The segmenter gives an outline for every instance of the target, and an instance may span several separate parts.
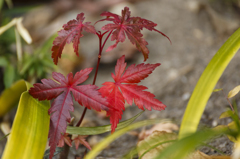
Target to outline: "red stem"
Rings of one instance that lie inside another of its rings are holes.
[[[95,73],[93,81],[92,85],[93,84],[94,85],[96,81],[98,70],[100,62],[102,50],[102,37],[103,37],[101,33],[99,34],[97,34],[99,38],[99,49],[98,60]]]
[[[231,109],[232,109],[233,113],[235,113],[235,111],[229,99],[225,94],[222,88],[222,92],[223,94],[226,98],[228,102]]]
[[[105,40],[101,48],[102,51],[104,46],[105,46],[106,42],[108,39],[113,30],[108,34],[108,35]],[[108,32],[104,32],[103,35],[106,33]]]
[[[104,32],[102,35],[100,31],[96,33],[98,35],[99,39],[99,49],[98,60],[95,73],[94,77],[93,82],[92,84],[94,85],[96,81],[98,70],[100,62],[102,51],[105,45],[107,40],[112,32],[112,31],[109,33],[104,42],[102,46],[102,40],[103,36],[108,32]],[[77,127],[79,127],[81,124],[86,113],[87,109],[87,107],[85,107],[81,117],[76,126]]]
[[[76,126],[77,127],[79,127],[82,122],[87,110],[87,107],[85,107],[81,117]]]

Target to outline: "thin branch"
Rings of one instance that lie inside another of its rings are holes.
[[[98,35],[99,41],[99,49],[98,60],[95,73],[94,77],[93,82],[92,84],[94,85],[96,81],[98,70],[101,58],[102,51],[106,43],[106,42],[110,36],[110,35],[112,32],[112,31],[110,32],[104,41],[103,45],[102,43],[102,39],[103,37],[107,32],[107,31],[102,34],[100,31],[95,33],[97,34],[95,35]],[[77,127],[79,127],[81,124],[86,113],[87,109],[87,107],[85,107],[81,117],[76,126]]]

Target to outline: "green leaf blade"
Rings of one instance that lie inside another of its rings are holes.
[[[42,159],[47,141],[49,128],[50,118],[48,114],[48,110],[50,107],[50,103],[47,101],[42,101],[40,102],[32,97],[28,92],[24,92],[21,97],[16,115],[14,121],[12,129],[6,146],[3,155],[2,159],[19,158],[27,158]]]
[[[85,157],[84,159],[92,159],[96,157],[102,150],[106,148],[109,144],[122,135],[128,132],[129,131],[139,128],[143,126],[151,125],[154,124],[162,122],[164,122],[164,120],[157,119],[153,119],[151,120],[146,120],[134,123],[124,128],[117,131],[110,135],[100,142],[95,146],[93,148]]]
[[[27,90],[25,81],[24,80],[20,80],[16,82],[9,88],[4,90],[1,95],[0,98],[0,117],[1,117],[5,114],[18,103],[20,97],[23,92]]]
[[[190,153],[194,151],[197,146],[202,145],[202,141],[203,142],[213,137],[215,137],[222,134],[235,134],[236,136],[236,132],[230,132],[228,128],[222,127],[224,128],[216,129],[208,129],[196,132],[188,136],[177,141],[165,149],[157,155],[154,159],[164,159],[168,158],[175,159],[180,159],[184,158]]]
[[[111,125],[104,125],[106,126],[92,127],[76,127],[68,126],[66,132],[67,133],[71,134],[86,135],[94,135],[101,134],[106,132],[110,132],[111,130]],[[119,123],[116,129],[117,130],[121,129],[129,125],[145,111],[142,111],[135,116],[125,121]]]
[[[10,88],[13,82],[14,82],[15,76],[15,68],[11,65],[13,64],[8,64],[6,67],[6,68],[4,72],[4,79],[3,77],[4,81],[5,88]]]
[[[193,92],[186,109],[182,122],[180,129],[179,136],[180,139],[188,135],[189,134],[196,132],[198,125],[204,110],[207,102],[217,82],[225,69],[240,47],[240,29],[238,29],[224,44],[215,55],[209,63],[208,65],[202,74]]]

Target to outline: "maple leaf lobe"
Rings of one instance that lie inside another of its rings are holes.
[[[72,142],[71,144],[72,141],[68,133],[64,133],[64,134],[65,135],[61,134],[61,140],[60,138],[59,142],[57,146],[59,147],[63,147],[65,142],[68,146],[72,147]]]
[[[95,34],[96,32],[94,26],[90,25],[90,22],[87,22],[83,23],[84,19],[84,13],[80,13],[79,15],[78,13],[76,20],[71,20],[66,24],[63,25],[63,29],[59,31],[58,30],[58,35],[53,42],[53,45],[51,50],[52,52],[52,57],[55,64],[59,63],[58,62],[58,58],[61,58],[61,56],[63,49],[66,44],[71,42],[73,43],[74,51],[78,57],[79,55],[78,50],[79,50],[78,46],[79,46],[81,36],[82,38],[83,36],[82,31],[84,30],[87,32]]]
[[[73,140],[75,143],[76,150],[77,150],[81,142],[81,144],[82,144],[90,150],[91,150],[91,146],[89,144],[86,140],[85,138],[88,136],[84,136],[78,135],[78,136],[73,139]]]
[[[111,110],[107,111],[107,115],[110,116],[110,121],[112,125],[112,131],[113,133],[122,115],[122,111],[124,111],[125,99],[129,105],[133,105],[133,101],[140,109],[144,110],[144,107],[149,110],[155,109],[156,110],[164,110],[166,106],[160,101],[155,98],[155,95],[147,91],[145,91],[148,87],[137,85],[140,81],[146,78],[150,74],[151,74],[154,69],[160,65],[160,63],[152,64],[145,64],[143,63],[135,66],[135,64],[131,65],[126,69],[125,57],[124,55],[120,58],[119,58],[115,67],[115,74],[112,73],[112,77],[115,82],[106,82],[101,85],[103,85],[99,90],[102,96],[106,97],[110,105],[120,111],[113,111]]]
[[[144,28],[145,28],[151,31],[155,31],[161,34],[167,38],[171,42],[169,38],[164,34],[156,29],[154,28],[158,25],[153,22],[149,20],[141,18],[142,17],[132,17],[130,16],[131,12],[130,12],[128,7],[125,7],[122,11],[122,16],[117,15],[110,12],[104,12],[100,15],[102,16],[106,16],[106,18],[98,21],[110,21],[114,23],[111,23],[107,24],[101,28],[104,30],[111,31],[112,33],[111,39],[112,41],[116,40],[115,44],[114,44],[107,48],[106,52],[110,51],[116,47],[119,42],[121,42],[125,41],[126,37],[127,36],[131,43],[136,46],[137,49],[142,53],[144,57],[145,62],[148,58],[149,51],[146,45],[148,45],[147,41],[141,37],[143,37],[143,35],[140,31]]]

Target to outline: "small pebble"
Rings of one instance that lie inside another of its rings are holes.
[[[168,73],[168,80],[172,80],[176,79],[179,75],[177,70],[175,69],[170,69]]]
[[[220,143],[219,148],[224,148],[226,146],[226,142],[225,142],[221,144]]]
[[[194,13],[198,13],[200,11],[201,7],[201,6],[200,2],[199,2],[195,0],[192,0],[188,2],[187,5],[188,9],[192,12]]]
[[[184,101],[189,99],[190,95],[190,94],[191,93],[187,92],[183,94],[182,97],[182,98]]]
[[[212,125],[214,127],[218,125],[218,124],[217,120],[213,120]]]
[[[193,31],[193,35],[198,39],[202,39],[203,37],[203,32],[199,29],[195,28]]]
[[[94,146],[102,140],[102,137],[98,136],[91,136],[88,140],[89,145],[92,147]]]

